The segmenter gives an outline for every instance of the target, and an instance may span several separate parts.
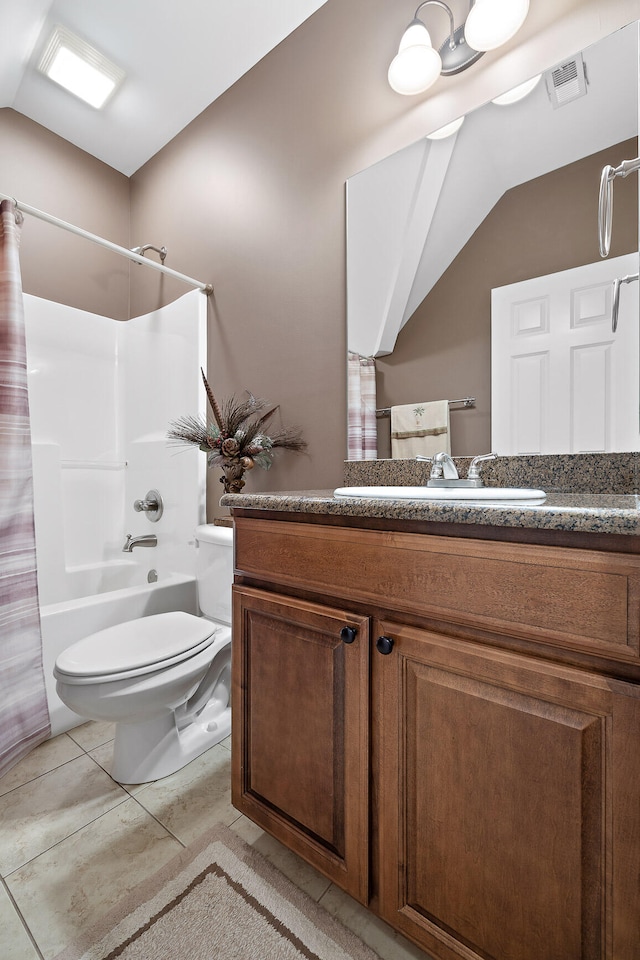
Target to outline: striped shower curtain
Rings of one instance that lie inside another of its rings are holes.
[[[348,460],[377,459],[376,389],[375,366],[374,358],[365,358],[356,353],[348,351]]]
[[[12,201],[5,200],[0,203],[0,777],[50,733],[50,726],[44,682],[36,571],[31,454],[25,338],[20,269],[18,253],[21,217]]]

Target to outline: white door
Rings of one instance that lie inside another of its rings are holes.
[[[640,449],[639,381],[639,302],[637,282],[621,285],[618,329],[612,334],[613,279],[638,273],[638,253],[606,260],[492,290],[492,449],[502,455],[631,451]]]

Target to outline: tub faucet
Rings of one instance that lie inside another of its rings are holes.
[[[151,547],[155,547],[157,544],[157,539],[156,535],[145,535],[134,537],[130,534],[126,534],[127,538],[122,550],[124,552],[131,553],[136,546]]]

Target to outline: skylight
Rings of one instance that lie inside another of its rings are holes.
[[[109,60],[96,49],[64,27],[58,25],[55,28],[38,65],[38,69],[52,80],[97,109],[104,105],[124,78],[125,72]]]

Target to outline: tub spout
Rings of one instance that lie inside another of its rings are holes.
[[[145,535],[134,537],[130,534],[127,534],[127,538],[122,550],[124,552],[131,553],[136,546],[151,547],[155,547],[157,544],[157,539],[156,535]]]

